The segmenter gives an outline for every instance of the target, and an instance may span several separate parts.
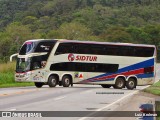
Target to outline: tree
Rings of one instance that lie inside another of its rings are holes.
[[[103,33],[99,36],[103,41],[116,42],[128,42],[126,43],[131,42],[132,42],[132,38],[130,34],[126,32],[125,28],[124,27],[120,27],[116,26],[117,27],[112,27],[108,29]]]
[[[27,16],[23,19],[22,23],[25,25],[29,24],[33,24],[37,19],[36,17],[32,16]]]
[[[131,35],[133,40],[131,41],[134,43],[138,43],[145,44],[147,40],[148,42],[149,38],[148,34],[144,32],[142,28],[137,27],[133,26],[128,26],[130,27],[126,28],[126,31]]]
[[[14,54],[14,53],[18,52],[18,51],[20,47],[23,43],[25,41],[31,39],[33,39],[34,34],[32,33],[28,26],[25,26],[20,23],[14,22],[16,23],[13,23],[9,25],[6,27],[5,32],[8,36],[8,40],[4,40],[7,42],[9,41],[8,45],[10,45],[10,47],[8,51],[8,55]]]
[[[8,60],[8,54],[10,50],[11,46],[11,41],[10,37],[7,33],[1,32],[0,35],[0,39],[1,37],[0,42],[0,52],[1,50],[0,55],[0,60],[4,61],[5,62],[9,61]]]
[[[52,36],[53,38],[52,34],[55,35],[54,38],[56,37],[57,38],[61,38],[73,40],[74,39],[82,40],[86,40],[88,37],[92,35],[91,31],[89,30],[91,29],[89,29],[83,25],[79,23],[73,22],[71,23],[65,23],[62,25],[60,27],[57,31],[53,31],[49,32],[48,36],[50,37]]]
[[[151,44],[158,46],[160,43],[160,25],[159,24],[157,25],[148,25],[144,27],[143,26],[143,30],[147,35],[148,33],[148,38],[150,39],[146,40],[146,43]]]

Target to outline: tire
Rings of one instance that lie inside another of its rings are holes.
[[[44,84],[45,83],[39,82],[35,82],[35,86],[38,88],[41,88]]]
[[[129,78],[129,79],[126,83],[126,85],[127,89],[132,90],[135,88],[136,88],[136,84],[137,84],[135,79],[133,78]]]
[[[53,75],[48,78],[48,83],[49,87],[55,87],[57,85],[58,79],[56,76]]]
[[[63,87],[69,87],[71,85],[71,81],[72,81],[71,77],[67,75],[65,75],[64,77],[63,75],[62,82]]]
[[[104,88],[110,88],[112,86],[110,85],[102,84],[101,86]]]
[[[122,78],[117,78],[115,85],[113,87],[116,89],[121,89],[125,87],[125,80]]]

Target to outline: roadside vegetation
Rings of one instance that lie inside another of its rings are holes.
[[[32,83],[25,83],[15,82],[14,78],[15,68],[15,62],[7,62],[9,63],[4,63],[2,64],[1,62],[0,67],[0,88],[9,87],[15,87],[28,86],[35,85]]]
[[[144,88],[144,92],[147,92],[155,95],[159,95],[160,97],[160,81],[156,83],[145,89]]]
[[[26,0],[28,1],[20,0],[0,0],[0,13],[1,17],[0,22],[0,87],[5,86],[24,85],[33,85],[33,83],[15,83],[14,78],[15,63],[7,63],[11,54],[17,53],[20,47],[24,41],[31,39],[61,39],[61,38],[73,40],[88,40],[110,42],[121,42],[143,44],[152,44],[160,47],[160,24],[159,20],[160,12],[160,0],[44,0]],[[159,87],[153,86],[145,90],[148,91],[154,91],[157,95]],[[158,47],[157,51],[158,57],[158,61],[160,61],[160,50]]]
[[[0,13],[1,17],[0,22],[0,62],[7,62],[10,55],[18,52],[19,49],[23,42],[30,39],[44,39],[42,38],[51,39],[58,39],[83,40],[103,41],[108,42],[124,42],[128,43],[149,44],[160,46],[160,24],[159,20],[160,12],[160,0],[44,0],[26,0],[28,1],[20,0],[0,0]],[[160,60],[160,57],[157,58]]]

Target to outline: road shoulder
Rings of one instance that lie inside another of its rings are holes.
[[[120,105],[115,109],[113,110],[116,111],[139,111],[140,109],[140,107],[139,109],[140,105],[145,104],[153,104],[155,107],[155,101],[160,101],[160,96],[155,95],[141,91],[139,91],[139,92],[124,100],[119,102],[118,104]],[[117,119],[122,120],[134,120],[139,118],[136,117],[120,117]],[[118,118],[111,117],[113,118],[108,118],[108,120],[114,120]]]

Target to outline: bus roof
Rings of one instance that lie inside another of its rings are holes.
[[[34,42],[35,41],[53,41],[54,40],[58,42],[73,43],[81,43],[96,44],[101,44],[105,45],[104,44],[108,45],[112,45],[127,46],[135,46],[150,47],[155,47],[155,45],[143,44],[139,44],[127,43],[113,42],[104,42],[90,41],[86,41],[74,40],[60,39],[34,39],[32,40],[27,40],[26,42],[30,41]]]
[[[54,39],[57,40],[60,42],[64,42],[73,43],[82,43],[95,44],[101,44],[105,45],[103,44],[110,45],[116,45],[125,46],[123,45],[128,46],[137,46],[150,47],[155,47],[155,45],[143,44],[139,44],[127,43],[113,42],[103,42],[91,41],[87,41],[73,40],[59,39]]]

